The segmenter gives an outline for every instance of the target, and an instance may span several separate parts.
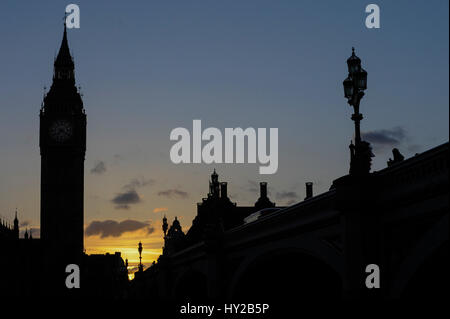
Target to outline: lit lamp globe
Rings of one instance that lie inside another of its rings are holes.
[[[344,90],[344,96],[348,99],[352,98],[353,94],[353,82],[349,75],[343,82]]]
[[[357,72],[355,76],[356,85],[359,90],[366,90],[367,88],[367,72],[363,69],[361,67],[361,71]]]

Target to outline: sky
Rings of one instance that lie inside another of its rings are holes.
[[[305,195],[305,182],[313,181],[315,194],[327,191],[333,180],[348,173],[349,164],[349,143],[353,135],[352,111],[343,96],[342,82],[347,75],[346,61],[353,45],[368,75],[368,89],[361,103],[362,131],[374,148],[373,171],[384,168],[394,146],[408,157],[448,141],[449,123],[449,5],[447,0],[415,1],[375,1],[380,8],[381,29],[366,29],[365,22],[367,1],[287,1],[77,1],[80,11],[80,29],[68,30],[69,45],[75,60],[76,82],[81,88],[88,121],[85,169],[85,247],[88,253],[120,252],[134,264],[138,261],[137,244],[142,240],[144,247],[143,260],[147,265],[157,258],[162,248],[161,218],[166,214],[170,222],[177,215],[184,230],[188,229],[196,212],[196,204],[208,193],[208,178],[215,167],[220,179],[228,182],[228,192],[239,205],[253,205],[258,197],[258,182],[268,181],[270,198],[281,206],[301,201]],[[0,2],[0,153],[0,217],[12,221],[17,206],[22,229],[33,228],[33,236],[39,237],[40,159],[38,141],[39,113],[45,86],[50,88],[53,69],[53,61],[62,40],[64,9],[71,2],[57,1],[26,2],[5,0]],[[279,162],[277,174],[260,176],[257,164],[172,164],[169,155],[172,144],[168,136],[174,128],[184,127],[191,131],[193,119],[201,119],[203,127],[216,127],[223,131],[227,127],[279,128]]]

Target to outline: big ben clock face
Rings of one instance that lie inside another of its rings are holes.
[[[50,136],[52,139],[58,142],[63,142],[70,138],[72,136],[73,130],[71,123],[65,120],[56,120],[56,121],[52,123],[49,130]]]

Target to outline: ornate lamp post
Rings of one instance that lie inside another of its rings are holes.
[[[139,258],[140,260],[139,267],[138,267],[140,272],[144,271],[143,270],[142,259],[141,253],[142,255],[143,246],[142,248],[142,244],[140,241],[138,245]]]
[[[367,88],[367,73],[361,66],[361,61],[355,54],[354,48],[352,48],[352,56],[347,59],[348,71],[348,77],[343,81],[344,95],[348,99],[348,104],[352,106],[354,110],[354,113],[351,118],[355,124],[355,144],[351,143],[350,146],[351,157],[350,174],[353,175],[362,175],[370,173],[371,159],[374,156],[369,143],[361,140],[360,122],[363,118],[362,114],[359,112],[360,102],[364,95],[364,92]]]

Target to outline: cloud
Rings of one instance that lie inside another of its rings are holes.
[[[400,146],[408,151],[412,153],[416,153],[422,149],[421,145],[415,144],[413,140],[405,129],[401,127],[395,127],[391,129],[385,129],[366,132],[362,134],[363,139],[367,140],[372,144],[375,151],[382,151],[386,148],[392,148],[396,147],[400,148]]]
[[[189,196],[188,193],[180,190],[174,189],[170,189],[166,190],[157,192],[158,196],[162,196],[170,198],[176,197],[181,198],[186,198]]]
[[[155,181],[152,179],[147,179],[143,177],[139,177],[141,178],[134,178],[127,184],[122,187],[125,189],[126,189],[130,190],[147,186],[152,185],[153,185]]]
[[[93,174],[98,174],[100,175],[106,172],[106,163],[103,161],[97,161],[94,166],[90,171]]]
[[[366,132],[362,134],[363,138],[375,145],[380,146],[395,146],[401,143],[407,138],[407,134],[406,130],[401,127],[394,127],[396,128],[378,130]]]
[[[260,192],[260,183],[257,182],[252,180],[248,180],[248,182],[244,189],[249,192],[259,194]],[[271,188],[268,184],[267,191],[268,196],[272,195],[271,194]]]
[[[120,193],[117,194],[111,201],[116,204],[116,209],[129,209],[129,205],[132,204],[136,204],[141,202],[141,199],[138,193],[133,189],[131,189],[124,192]]]
[[[137,189],[154,184],[155,181],[152,179],[147,179],[143,177],[138,178],[134,178],[128,183],[122,186],[123,191],[117,194],[111,201],[116,204],[115,209],[129,209],[131,204],[137,204],[142,202],[141,198],[138,193]]]
[[[100,235],[100,238],[113,237],[120,237],[123,233],[127,232],[131,232],[143,229],[147,231],[147,234],[150,234],[154,232],[154,228],[147,222],[142,222],[134,220],[129,219],[119,222],[113,220],[97,221],[92,221],[87,227],[85,231],[87,236],[91,236]]]
[[[158,208],[154,208],[153,211],[155,213],[164,212],[168,211],[168,208],[166,207],[156,207]]]
[[[280,191],[282,192],[277,192],[275,196],[276,196],[277,200],[279,200],[285,203],[284,205],[285,205],[289,206],[298,202],[299,202],[299,196],[296,192],[292,191]]]
[[[279,199],[292,199],[290,200],[296,199],[298,198],[298,194],[296,192],[290,191],[283,191],[281,192],[277,192],[276,194],[276,198]]]

